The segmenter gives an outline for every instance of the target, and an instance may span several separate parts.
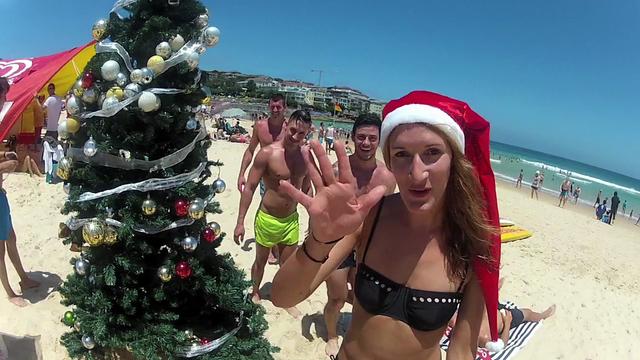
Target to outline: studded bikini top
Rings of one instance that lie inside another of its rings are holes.
[[[408,324],[411,328],[421,331],[429,331],[441,328],[451,319],[462,299],[462,293],[463,281],[456,292],[442,292],[418,290],[407,287],[391,280],[365,264],[366,257],[378,220],[382,206],[381,202],[371,230],[362,261],[358,266],[354,291],[355,296],[362,307],[372,315],[384,315]]]

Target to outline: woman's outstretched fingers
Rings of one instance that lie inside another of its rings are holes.
[[[344,145],[341,141],[337,141],[334,145],[334,149],[336,153],[338,161],[338,169],[339,181],[342,183],[355,183],[355,178],[352,173],[348,156]]]
[[[328,157],[322,145],[317,142],[312,142],[311,146],[316,157],[318,161],[324,182],[325,185],[329,185],[335,182],[335,178],[333,168],[331,162]]]
[[[311,154],[309,146],[305,146],[302,150],[302,155],[306,165],[309,176],[312,182],[316,192],[323,187],[324,187],[324,183],[322,177],[316,164]]]
[[[295,201],[303,206],[308,209],[313,199],[298,189],[286,180],[279,180],[280,189],[288,195]]]

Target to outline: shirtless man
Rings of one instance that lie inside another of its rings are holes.
[[[386,167],[384,162],[377,160],[375,156],[379,143],[381,121],[377,115],[370,113],[358,116],[352,128],[351,137],[355,144],[355,153],[349,157],[352,172],[357,181],[358,190],[363,193],[378,185],[386,185],[388,195],[395,191],[396,184],[394,176]],[[325,349],[327,356],[336,356],[339,350],[337,331],[337,324],[341,310],[347,300],[351,303],[353,287],[355,283],[355,252],[346,258],[340,266],[326,280],[328,302],[324,308],[324,317],[327,329],[328,339]],[[337,163],[333,163],[334,169],[337,177]],[[349,290],[347,283],[352,284]]]
[[[302,153],[301,146],[311,126],[310,114],[302,109],[294,112],[285,124],[285,133],[281,139],[260,149],[249,172],[248,180],[242,191],[236,227],[234,231],[234,240],[237,244],[241,244],[245,235],[244,220],[259,181],[263,178],[266,189],[255,219],[256,258],[251,270],[251,276],[253,284],[252,299],[256,304],[260,302],[259,291],[270,248],[278,246],[282,265],[297,248],[299,237],[299,228],[297,208],[297,203],[285,193],[280,190],[279,181],[284,180],[288,181],[297,188],[309,193],[311,183],[307,175],[307,168]],[[286,310],[293,316],[297,318],[301,313],[294,307]]]
[[[269,108],[271,115],[267,118],[261,117],[255,122],[249,144],[243,155],[239,174],[237,182],[237,188],[242,193],[246,183],[245,174],[246,170],[250,165],[257,146],[264,147],[282,138],[285,119],[286,105],[285,100],[282,94],[274,94],[269,101]],[[277,263],[276,254],[269,252],[269,263],[273,264]],[[262,197],[265,191],[264,182],[260,180],[260,193]]]

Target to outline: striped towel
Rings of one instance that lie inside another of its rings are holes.
[[[510,330],[509,339],[508,343],[503,350],[497,353],[489,353],[485,348],[478,348],[476,360],[508,360],[517,354],[527,343],[538,329],[542,326],[542,322],[524,322],[517,327]],[[449,338],[451,328],[447,328],[440,342],[440,347],[446,351],[448,347],[450,339]],[[518,308],[513,302],[508,302],[503,305],[509,309]]]

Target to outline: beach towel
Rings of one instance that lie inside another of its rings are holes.
[[[508,343],[503,350],[497,353],[491,353],[487,350],[479,347],[476,356],[476,360],[506,360],[510,359],[518,353],[529,341],[537,330],[542,326],[542,322],[525,322],[510,330],[509,339]],[[440,347],[446,351],[449,345],[451,328],[449,327],[446,331],[440,342]],[[518,308],[513,302],[505,302],[505,307],[509,309]]]

